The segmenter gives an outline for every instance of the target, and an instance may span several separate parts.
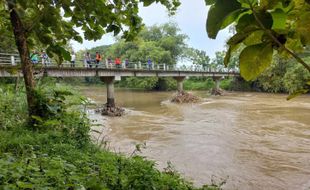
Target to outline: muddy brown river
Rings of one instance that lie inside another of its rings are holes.
[[[173,104],[168,101],[173,92],[144,92],[125,90],[116,90],[116,100],[118,105],[126,108],[127,114],[120,118],[107,118],[93,113],[89,115],[103,127],[97,127],[98,131],[104,130],[102,136],[110,142],[108,146],[112,150],[130,155],[135,148],[135,144],[146,142],[146,149],[142,150],[142,155],[157,162],[157,167],[161,169],[167,166],[168,160],[187,179],[193,181],[195,185],[201,185],[206,183],[226,181],[222,189],[280,189],[297,189],[306,190],[310,189],[310,96],[302,96],[286,102],[286,95],[279,95],[259,93],[229,93],[224,96],[216,97],[209,96],[204,92],[193,92],[204,99],[201,103],[180,105]],[[88,87],[82,89],[83,94],[102,105],[106,100],[106,93],[103,87]]]

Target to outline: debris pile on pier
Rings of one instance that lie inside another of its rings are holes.
[[[224,94],[224,90],[223,90],[219,88],[220,89],[212,89],[211,94],[214,95],[219,95],[220,96]]]
[[[114,117],[119,117],[125,114],[125,109],[124,109],[120,107],[114,106],[116,107],[110,107],[105,104],[103,107],[104,108],[100,108],[96,109],[97,114],[98,113],[101,113],[101,115],[109,116]]]
[[[184,91],[180,92],[179,91],[176,95],[175,94],[171,100],[171,102],[176,103],[195,103],[201,100],[200,99],[200,98]]]

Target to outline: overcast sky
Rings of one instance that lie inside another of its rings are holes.
[[[143,19],[144,23],[148,26],[156,24],[167,23],[165,22],[173,21],[177,23],[181,29],[181,33],[187,34],[189,38],[187,42],[190,46],[201,50],[205,50],[210,57],[214,57],[214,53],[217,51],[224,50],[225,41],[230,35],[227,30],[220,32],[216,40],[209,39],[206,32],[205,26],[208,9],[205,5],[205,0],[181,0],[181,5],[178,10],[176,15],[170,18],[169,17],[164,7],[159,4],[155,4],[148,7],[140,7],[140,15]],[[105,35],[102,39],[95,42],[93,41],[86,41],[85,39],[83,44],[79,44],[78,42],[72,42],[75,51],[83,49],[87,49],[98,46],[102,45],[111,44],[114,42],[112,35]]]

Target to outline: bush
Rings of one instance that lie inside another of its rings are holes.
[[[162,77],[164,78],[159,78],[155,88],[157,90],[163,91],[167,91],[176,90],[177,86],[177,84],[176,80],[170,77]]]
[[[214,81],[210,78],[202,79],[198,77],[192,77],[188,80],[185,80],[184,83],[184,89],[187,90],[208,90],[212,89],[214,85]]]
[[[226,90],[231,90],[232,88],[233,78],[229,78],[227,79],[221,80],[220,84],[220,88]]]

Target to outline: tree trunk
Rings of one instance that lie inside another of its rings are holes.
[[[25,83],[27,99],[28,107],[28,113],[30,117],[30,121],[32,115],[37,115],[36,112],[36,106],[34,93],[35,87],[35,83],[33,75],[33,69],[31,61],[29,57],[29,53],[27,41],[26,32],[22,22],[18,14],[14,8],[14,4],[13,4],[9,1],[7,1],[10,12],[10,18],[13,29],[15,40],[19,53],[21,61],[21,65],[24,79]]]

